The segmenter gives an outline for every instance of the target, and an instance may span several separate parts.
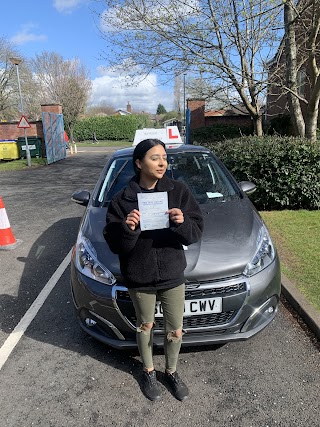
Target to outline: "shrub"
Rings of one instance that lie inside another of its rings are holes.
[[[200,128],[191,130],[190,136],[191,140],[195,143],[207,143],[229,139],[242,137],[240,136],[244,135],[248,135],[252,134],[252,128],[250,127],[220,124],[216,124],[214,125]]]
[[[217,143],[202,144],[211,149],[225,164],[233,174],[237,181],[248,180],[254,182],[257,186],[257,190],[250,197],[259,210],[298,209],[320,209],[320,147],[318,143],[314,144],[304,139],[285,137],[270,137],[244,137],[239,139]]]
[[[267,129],[268,134],[272,135],[277,134],[283,136],[290,136],[294,135],[293,127],[292,124],[290,116],[286,114],[282,115],[280,115],[271,119]]]
[[[149,119],[147,115],[141,114],[136,115],[116,116],[97,116],[85,118],[77,121],[74,132],[74,136],[77,141],[91,140],[95,132],[97,140],[133,140],[136,129],[147,127],[149,124]]]

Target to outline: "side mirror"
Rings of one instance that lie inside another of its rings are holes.
[[[71,200],[75,202],[84,206],[87,206],[90,198],[90,192],[86,190],[81,190],[74,192],[71,197]]]
[[[240,184],[239,185],[243,192],[244,192],[248,195],[252,194],[256,189],[256,185],[253,183],[249,181],[242,181],[238,183]]]

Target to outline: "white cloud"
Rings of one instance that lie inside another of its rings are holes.
[[[54,7],[59,11],[57,12],[63,12],[70,13],[70,12],[83,4],[87,3],[89,1],[87,0],[54,0],[53,3]]]
[[[38,26],[34,24],[30,23],[23,25],[20,31],[10,39],[11,42],[17,45],[22,45],[29,42],[34,41],[45,41],[47,40],[47,36],[43,34],[36,34],[35,30]]]
[[[92,93],[90,105],[98,105],[102,103],[112,106],[116,109],[126,109],[127,102],[130,102],[133,112],[139,112],[143,111],[155,114],[158,104],[161,103],[169,112],[173,107],[173,89],[162,87],[157,84],[157,78],[156,74],[151,74],[135,85],[129,87],[130,80],[128,76],[121,75],[117,72],[106,69],[103,75],[92,80]],[[102,69],[100,69],[100,74],[102,73]]]

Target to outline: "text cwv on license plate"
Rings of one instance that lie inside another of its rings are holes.
[[[222,297],[217,298],[197,299],[190,300],[186,300],[184,310],[184,316],[189,316],[202,314],[221,313],[222,311]],[[160,301],[156,301],[155,317],[163,317],[163,310]]]

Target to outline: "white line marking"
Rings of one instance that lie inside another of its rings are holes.
[[[1,370],[6,361],[33,320],[49,295],[68,266],[70,262],[72,249],[71,249],[64,259],[35,300],[23,317],[6,340],[0,349],[0,370]]]

